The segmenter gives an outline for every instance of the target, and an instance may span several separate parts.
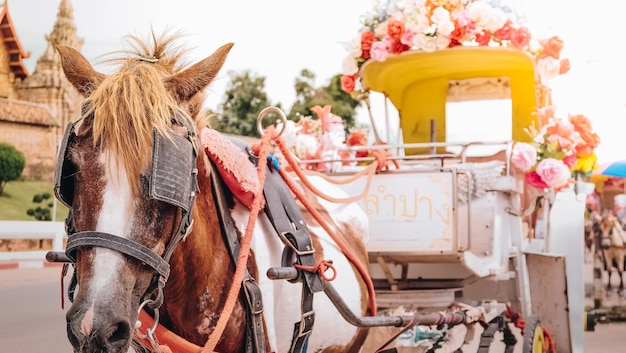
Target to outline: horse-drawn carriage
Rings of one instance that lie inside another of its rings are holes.
[[[360,352],[370,328],[393,327],[398,329],[376,351],[383,351],[412,329],[411,341],[431,341],[430,351],[464,349],[465,335],[452,334],[454,327],[482,325],[478,352],[487,352],[497,330],[503,332],[506,353],[517,347],[511,325],[524,326],[523,352],[536,352],[555,342],[560,353],[582,351],[582,244],[571,239],[582,239],[584,201],[571,190],[542,192],[539,204],[510,165],[514,141],[528,140],[521,130],[536,119],[532,112],[545,101],[546,93],[536,80],[535,63],[526,53],[506,48],[458,48],[398,55],[381,62],[370,61],[360,69],[365,88],[385,94],[399,111],[404,143],[361,147],[376,156],[338,160],[350,164],[313,177],[298,172],[302,163],[289,163],[297,178],[269,152],[272,139],[281,150],[283,158],[293,161],[279,134],[270,126],[258,144],[248,145],[227,138],[206,127],[201,117],[201,92],[218,73],[232,45],[226,45],[190,68],[176,67],[180,52],[170,51],[174,38],[154,38],[149,45],[134,38],[138,52],[126,60],[118,72],[107,76],[95,71],[85,58],[72,48],[59,48],[66,77],[86,97],[80,121],[69,124],[62,143],[55,178],[55,195],[70,208],[67,224],[68,240],[66,253],[49,253],[49,260],[71,262],[74,268],[69,294],[74,303],[67,314],[68,336],[76,352],[125,352],[131,349],[166,352]],[[446,101],[495,97],[511,99],[511,133],[507,141],[463,143],[446,141]],[[490,156],[472,155],[473,147],[497,146],[501,150]],[[338,203],[339,198],[363,194],[356,202]],[[397,309],[379,316],[378,309]],[[341,184],[342,175],[354,182]],[[419,331],[426,324],[433,330]]]
[[[583,311],[583,246],[576,242],[584,232],[584,195],[578,195],[571,189],[541,195],[543,207],[538,207],[538,191],[527,185],[511,163],[512,147],[516,141],[528,141],[527,127],[537,123],[535,112],[549,93],[538,82],[533,60],[527,53],[507,48],[461,47],[432,52],[404,53],[381,62],[371,61],[362,66],[360,72],[363,87],[370,91],[381,93],[397,108],[402,143],[385,143],[367,148],[387,150],[396,164],[376,174],[369,180],[365,177],[341,187],[352,196],[368,187],[369,191],[359,203],[371,220],[368,247],[371,275],[375,285],[378,307],[423,310],[448,308],[456,303],[506,303],[492,323],[509,322],[511,310],[519,311],[526,322],[524,347],[524,352],[535,351],[546,342],[533,330],[540,325],[551,332],[559,352],[582,351]],[[464,129],[490,130],[489,126],[471,124],[477,114],[484,114],[497,99],[510,102],[510,110],[498,111],[499,118],[510,122],[508,140],[446,141],[446,129],[452,130],[445,111],[453,109],[449,103],[485,101],[480,112],[466,106]],[[349,175],[363,167],[343,166],[328,174],[338,177]],[[355,158],[352,164],[363,163],[369,158]],[[350,151],[363,150],[357,146]]]

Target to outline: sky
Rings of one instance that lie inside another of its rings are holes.
[[[90,61],[97,63],[99,56],[121,48],[124,34],[136,34],[143,38],[152,27],[158,32],[168,29],[180,30],[187,35],[192,63],[209,55],[221,45],[230,42],[235,43],[220,74],[210,87],[207,106],[215,110],[223,100],[229,72],[239,73],[247,70],[266,79],[266,89],[271,105],[280,102],[287,111],[294,100],[294,80],[305,67],[316,75],[316,86],[326,85],[332,76],[341,72],[341,61],[347,55],[343,45],[359,31],[361,17],[373,8],[374,0],[236,0],[220,1],[196,0],[71,0],[78,34],[85,42],[81,51]],[[553,97],[560,115],[584,114],[591,119],[602,140],[597,152],[601,163],[626,158],[626,144],[623,137],[626,133],[626,70],[624,66],[626,55],[612,34],[622,32],[620,11],[611,11],[612,0],[594,0],[592,7],[588,1],[552,0],[513,0],[534,32],[546,36],[557,34],[565,40],[563,54],[572,60],[571,72],[553,81]],[[45,35],[52,31],[60,0],[6,0],[21,44],[32,56],[25,61],[31,73],[37,60],[46,48]],[[384,119],[383,100],[374,96],[375,116],[379,122]],[[366,110],[358,109],[360,121],[365,121]],[[95,64],[103,73],[108,68]]]

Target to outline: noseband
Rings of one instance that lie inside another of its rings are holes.
[[[152,166],[149,181],[149,195],[151,199],[162,201],[177,207],[181,210],[181,220],[176,233],[167,246],[162,256],[138,242],[112,234],[98,231],[86,231],[76,232],[72,218],[72,202],[74,195],[74,183],[73,176],[78,170],[69,157],[69,148],[76,141],[76,123],[69,123],[64,134],[55,170],[54,189],[56,198],[70,209],[66,222],[66,230],[68,237],[65,253],[51,253],[47,255],[48,260],[76,264],[76,250],[86,247],[95,247],[111,249],[143,263],[155,271],[152,281],[142,300],[148,300],[150,308],[158,308],[163,302],[163,288],[169,276],[170,271],[169,260],[175,248],[191,231],[193,223],[192,210],[198,190],[196,159],[198,154],[197,139],[192,123],[184,119],[172,118],[172,123],[188,128],[186,138],[172,133],[167,136],[163,136],[153,128],[153,143]],[[69,288],[69,298],[72,302],[77,284],[75,270]],[[155,300],[149,299],[155,290],[158,290]]]

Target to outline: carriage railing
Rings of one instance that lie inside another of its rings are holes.
[[[357,152],[364,151],[384,151],[391,152],[390,156],[386,157],[386,161],[396,161],[408,164],[419,163],[427,166],[430,161],[433,167],[441,167],[446,166],[448,162],[465,163],[472,160],[477,160],[488,161],[495,155],[473,156],[468,155],[472,148],[477,147],[500,147],[496,153],[504,151],[506,155],[505,160],[505,175],[511,175],[511,167],[510,158],[513,141],[500,141],[486,142],[484,141],[460,143],[444,142],[390,144],[359,146],[344,146],[338,147],[335,151],[339,152],[346,151],[350,154],[350,158],[310,159],[301,159],[294,155],[293,157],[303,165],[313,165],[319,163],[336,163],[365,164],[370,163],[376,160],[375,156],[359,157],[355,156]],[[421,150],[436,151],[431,153],[421,154],[413,154],[405,155],[404,151],[408,149],[417,149]],[[461,149],[457,152],[452,151],[440,152],[435,152],[442,148],[452,148]],[[344,171],[340,169],[329,171],[341,173]]]
[[[341,296],[330,282],[323,280],[324,292],[345,320],[352,325],[358,327],[372,327],[391,326],[408,328],[419,325],[445,325],[450,326],[462,324],[469,324],[477,322],[489,322],[505,310],[506,305],[498,303],[488,303],[488,305],[471,306],[466,305],[460,310],[445,312],[442,311],[430,313],[415,313],[411,315],[379,316],[359,316],[354,313],[344,301]],[[268,269],[267,274],[268,278],[275,280],[296,280],[300,275],[295,267],[279,267]]]

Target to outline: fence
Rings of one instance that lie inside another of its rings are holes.
[[[52,246],[54,251],[64,251],[65,227],[64,222],[25,221],[0,221],[0,240],[19,239],[31,240],[52,239]],[[0,261],[31,260],[45,260],[45,254],[50,250],[35,250],[33,251],[0,251]]]

